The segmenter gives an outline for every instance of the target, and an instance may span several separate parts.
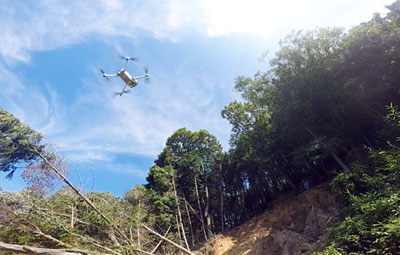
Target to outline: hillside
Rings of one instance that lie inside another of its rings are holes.
[[[200,250],[199,254],[210,255],[262,255],[266,254],[277,255],[286,255],[309,254],[315,250],[315,246],[324,238],[328,224],[333,217],[338,214],[336,199],[326,182],[316,187],[284,201],[278,204],[271,209],[243,224],[223,234],[218,236]]]

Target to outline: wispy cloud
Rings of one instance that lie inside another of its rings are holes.
[[[207,129],[213,134],[226,140],[229,135],[229,124],[220,117],[220,106],[213,101],[217,84],[216,79],[212,74],[205,72],[186,72],[176,76],[165,71],[158,71],[152,78],[152,84],[148,85],[141,83],[132,94],[121,97],[112,98],[110,93],[121,89],[120,81],[116,80],[109,86],[99,86],[99,80],[83,81],[83,88],[73,102],[67,105],[61,100],[51,84],[40,88],[23,83],[23,78],[3,68],[2,72],[7,76],[1,81],[5,91],[2,95],[3,99],[3,105],[23,121],[47,136],[67,159],[77,162],[86,162],[94,160],[106,162],[114,161],[113,155],[120,153],[128,153],[145,156],[155,156],[160,152],[167,138],[178,128],[185,127],[194,130]]]
[[[74,125],[74,119],[69,125],[72,131],[54,136],[55,142],[65,150],[73,152],[82,151],[80,154],[74,153],[74,159],[78,160],[77,156],[80,155],[81,159],[95,159],[102,156],[94,155],[94,150],[100,155],[104,152],[123,153],[132,153],[147,156],[157,155],[161,150],[167,138],[177,129],[183,127],[194,129],[205,128],[218,131],[221,126],[225,127],[225,134],[229,129],[228,124],[219,117],[220,107],[211,107],[216,84],[210,74],[204,73],[187,73],[176,80],[165,73],[156,73],[151,85],[140,84],[131,95],[111,99],[110,94],[111,89],[97,89],[99,85],[93,81],[86,84],[89,93],[82,93],[71,108],[76,110],[82,118],[74,118],[80,125]],[[92,108],[97,107],[95,111],[89,113],[82,109]],[[115,86],[115,90],[121,89],[120,86]],[[225,136],[222,132],[215,134]],[[90,150],[92,153],[83,153]]]
[[[38,128],[43,132],[51,136],[52,132],[55,128],[56,123],[59,125],[58,132],[63,131],[64,110],[59,101],[57,92],[56,92],[48,86],[44,86],[46,91],[33,84],[30,87],[25,84],[25,78],[16,73],[12,72],[3,66],[1,66],[0,69],[1,74],[0,81],[0,100],[1,106],[7,105],[18,118],[27,123]],[[46,116],[43,118],[36,116]]]
[[[1,54],[8,62],[19,61],[29,61],[30,53],[34,51],[50,50],[81,42],[89,36],[118,36],[135,37],[142,33],[148,33],[152,36],[161,39],[178,40],[189,31],[195,31],[212,36],[218,36],[233,33],[251,33],[266,36],[273,36],[287,30],[305,28],[309,29],[318,26],[344,26],[355,25],[361,21],[369,19],[374,11],[381,12],[385,10],[384,5],[392,2],[392,0],[377,1],[373,0],[336,0],[322,1],[316,0],[296,1],[290,0],[274,1],[252,0],[248,1],[210,0],[194,0],[190,1],[180,0],[155,0],[143,2],[133,1],[106,0],[100,1],[56,1],[44,0],[35,2],[4,0],[1,3]]]
[[[50,50],[72,44],[76,44],[84,40],[89,36],[117,36],[135,37],[141,32],[149,34],[157,38],[177,39],[178,35],[188,25],[187,21],[197,16],[195,12],[196,8],[185,1],[167,1],[157,0],[148,2],[128,1],[69,1],[65,2],[44,0],[33,3],[33,2],[4,0],[1,4],[1,53],[7,61],[29,61],[30,53],[34,51]]]

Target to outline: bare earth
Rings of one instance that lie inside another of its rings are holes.
[[[199,251],[195,254],[214,255],[300,255],[310,254],[314,252],[319,243],[326,238],[326,230],[329,222],[338,212],[338,207],[335,201],[335,197],[330,190],[328,184],[325,183],[282,202],[275,202],[276,205],[271,209],[232,230],[228,231],[223,235],[219,235],[208,243]],[[282,200],[282,198],[278,198],[275,200]]]

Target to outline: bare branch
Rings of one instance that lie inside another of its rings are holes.
[[[159,241],[159,243],[155,246],[151,252],[151,254],[153,254],[161,244],[163,240],[163,239]],[[168,233],[171,227],[170,225],[169,227],[164,235],[165,238]]]
[[[181,250],[187,253],[188,254],[193,255],[197,255],[187,249],[174,242],[163,236],[155,231],[151,229],[145,225],[142,224],[142,226],[153,234],[164,240],[169,243]]]

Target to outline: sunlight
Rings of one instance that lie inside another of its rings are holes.
[[[225,0],[216,1],[208,0],[204,0],[199,2],[203,8],[205,13],[204,17],[207,28],[207,34],[210,36],[219,36],[234,33],[247,33],[267,37],[282,30],[305,29],[313,29],[317,26],[348,26],[350,23],[355,25],[359,22],[360,18],[363,20],[371,18],[373,13],[363,11],[356,7],[361,5],[360,1],[337,0],[329,0],[325,1],[311,0],[300,1],[290,0],[273,1],[257,0],[250,0],[246,1],[238,0],[233,1]],[[381,13],[386,11],[384,5],[390,3],[390,0],[383,1],[364,1],[362,4],[365,10],[374,10]],[[359,11],[349,11],[354,9]]]
[[[310,6],[317,6],[319,1],[315,0],[301,1],[284,0],[286,1],[265,1],[261,0],[239,1],[233,1],[225,0],[216,2],[211,0],[202,1],[207,17],[208,33],[211,36],[216,36],[229,33],[242,32],[264,36],[268,36],[275,30],[300,16],[305,16],[310,10]]]

